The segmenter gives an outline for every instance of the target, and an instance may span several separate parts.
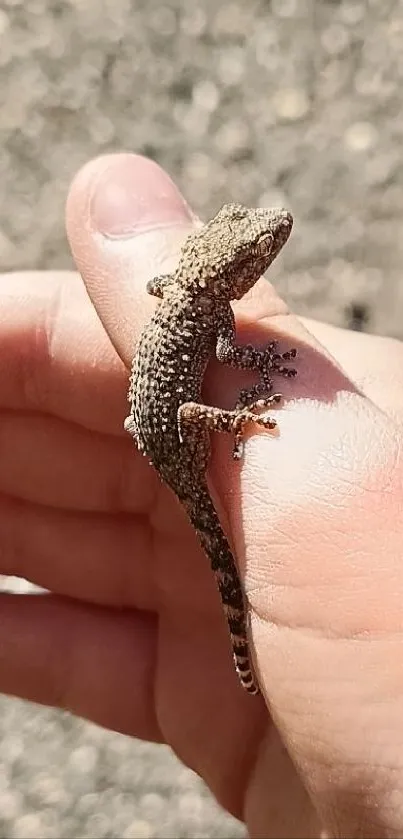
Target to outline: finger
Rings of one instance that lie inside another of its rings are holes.
[[[54,593],[84,601],[120,608],[134,607],[151,610],[156,608],[156,598],[152,551],[153,547],[149,529],[143,517],[125,516],[112,517],[101,514],[71,513],[33,504],[29,504],[4,496],[0,496],[0,575],[21,577]]]
[[[0,407],[16,410],[38,411],[52,414],[102,432],[121,434],[126,405],[126,372],[89,300],[81,279],[75,272],[33,272],[0,274],[1,311],[0,316],[0,354],[2,361],[0,384]]]
[[[95,603],[120,608],[131,607],[152,610],[169,601],[172,609],[185,617],[188,613],[202,621],[209,615],[220,615],[219,604],[210,571],[192,530],[174,499],[164,505],[164,514],[159,513],[157,504],[153,515],[159,518],[154,534],[146,517],[129,515],[106,516],[102,514],[62,511],[39,505],[31,504],[5,496],[0,496],[0,575],[21,577],[54,593]],[[189,592],[193,587],[198,593],[197,602],[189,598]]]
[[[91,511],[122,512],[128,511],[143,512],[150,508],[155,494],[155,477],[145,459],[138,454],[130,439],[107,436],[72,424],[51,416],[31,415],[3,411],[0,415],[0,492],[25,500],[50,506]],[[134,459],[137,466],[133,470]]]
[[[157,741],[161,740],[153,702],[156,659],[156,645],[157,631],[156,619],[150,614],[133,611],[117,611],[94,606],[86,606],[69,600],[46,595],[17,595],[1,594],[0,599],[0,692],[22,697],[31,701],[63,708],[106,727],[124,732],[144,739]]]

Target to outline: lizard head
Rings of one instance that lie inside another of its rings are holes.
[[[183,278],[187,277],[198,290],[227,300],[239,299],[249,290],[267,269],[288,239],[292,228],[292,216],[285,209],[249,209],[238,204],[226,204],[208,224],[188,237],[183,248],[180,269]]]

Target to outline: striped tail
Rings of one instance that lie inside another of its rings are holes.
[[[204,550],[210,560],[212,569],[215,575],[229,629],[235,666],[238,676],[243,687],[249,694],[256,694],[260,692],[255,680],[251,665],[248,645],[245,606],[242,588],[237,568],[232,551],[225,535],[206,485],[200,487],[196,497],[181,499],[198,536]]]

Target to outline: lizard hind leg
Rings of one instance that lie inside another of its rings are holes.
[[[233,455],[234,459],[240,459],[243,451],[243,437],[246,427],[250,422],[269,429],[274,429],[277,425],[276,420],[266,414],[260,414],[246,408],[237,408],[233,410],[227,410],[194,402],[189,402],[181,405],[178,410],[178,429],[181,442],[187,437],[197,435],[197,428],[213,430],[222,432],[233,433],[235,437]],[[277,402],[279,395],[274,393],[272,402]],[[192,451],[196,450],[193,444]]]

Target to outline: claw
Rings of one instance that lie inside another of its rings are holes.
[[[286,351],[282,353],[281,358],[284,360],[289,360],[294,359],[297,355],[297,351],[294,347],[290,350]]]

